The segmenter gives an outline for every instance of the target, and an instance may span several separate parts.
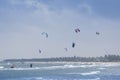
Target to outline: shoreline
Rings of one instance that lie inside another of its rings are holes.
[[[106,63],[111,64],[115,63],[120,64],[120,62],[33,62],[27,61],[29,62],[22,62],[25,63],[50,63],[55,64],[53,63],[57,64],[56,63],[60,64],[58,63],[66,64],[70,64],[68,63],[73,64],[79,64],[77,63],[82,64],[104,64],[104,63],[108,64]]]

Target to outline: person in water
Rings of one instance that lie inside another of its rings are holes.
[[[15,68],[15,67],[14,63],[10,68]]]
[[[32,64],[30,64],[31,69],[32,68]]]

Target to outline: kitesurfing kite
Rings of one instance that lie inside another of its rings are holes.
[[[75,47],[75,43],[73,41],[72,45],[73,49]]]
[[[96,31],[96,35],[99,35],[101,33],[97,32]]]
[[[39,48],[39,53],[41,53],[41,50]]]
[[[46,32],[42,32],[41,34],[46,36],[46,38],[48,38],[48,34]]]
[[[75,30],[76,33],[80,32],[80,30],[81,29],[77,28]]]
[[[65,51],[69,51],[67,50],[69,49],[65,48],[64,47]]]

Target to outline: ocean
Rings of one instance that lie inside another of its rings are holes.
[[[0,65],[0,80],[120,80],[120,63],[104,63],[100,62],[96,63],[92,62],[39,62],[41,63],[33,62],[11,62],[13,63],[7,62],[1,62]],[[15,67],[16,68],[10,68],[14,63]],[[30,64],[32,64],[32,68],[31,69]]]

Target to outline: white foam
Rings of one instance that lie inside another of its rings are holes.
[[[5,66],[0,66],[0,69],[3,69],[4,67]]]
[[[90,72],[82,73],[80,74],[84,76],[88,75],[92,75],[99,74],[101,72],[99,71],[92,71]]]
[[[46,69],[50,70],[57,69],[64,69],[66,67],[60,66],[50,66],[48,67],[41,67],[41,69]]]
[[[30,77],[26,78],[21,78],[17,79],[19,78],[11,79],[5,79],[8,80],[60,80],[60,79],[54,78],[48,78],[36,77]],[[100,80],[99,76],[98,78],[90,79],[71,79],[74,80]],[[64,78],[66,79],[61,79],[62,80],[72,80],[70,79]]]
[[[43,80],[43,78],[41,77],[36,77],[35,80]]]
[[[21,78],[21,80],[60,80],[56,78],[42,78],[42,77]],[[100,80],[99,76],[98,78],[94,78],[94,79],[72,79],[72,80]],[[66,78],[66,79],[62,79],[62,80],[70,80]],[[71,80],[71,79],[70,79]]]
[[[60,69],[74,68],[92,68],[97,67],[97,69],[101,70],[106,69],[106,67],[116,66],[120,66],[120,64],[116,63],[111,63],[113,64],[109,63],[94,63],[90,64],[74,64],[70,65],[72,64],[68,64],[57,66],[53,66],[39,67],[35,67],[29,68],[31,67],[25,68],[20,67],[22,68],[5,68],[2,66],[0,66],[0,70],[33,70],[42,69],[43,71],[43,69],[47,70]]]
[[[76,74],[85,76],[88,75],[92,75],[99,74],[101,72],[99,71],[91,71],[91,72],[79,73],[75,72],[77,73],[65,73],[68,74]]]
[[[12,64],[8,62],[7,65],[12,65]]]
[[[93,64],[91,65],[81,65],[82,68],[94,67],[97,66]]]
[[[98,78],[92,79],[77,79],[80,80],[100,80],[99,76]]]
[[[92,79],[72,79],[75,80],[100,80],[99,76],[98,78]]]
[[[1,70],[36,70],[41,68],[36,68],[38,67],[34,68],[4,68],[0,69]]]
[[[73,68],[82,67],[79,65],[65,65],[62,67],[67,68]]]
[[[78,65],[64,65],[62,66],[53,66],[45,67],[41,67],[41,69],[50,69],[48,70],[56,69],[60,69],[73,68],[78,68],[82,66]]]
[[[120,66],[120,63],[116,63],[108,62],[109,63],[105,62],[107,63],[95,63],[96,67],[116,67]]]
[[[116,63],[105,63],[107,64],[102,64],[106,67],[111,67],[120,66],[120,64]]]
[[[102,68],[98,68],[98,69],[103,70],[107,68],[100,67]]]
[[[1,70],[31,70],[42,69],[43,71],[43,69],[47,70],[60,69],[73,68],[81,68],[94,67],[96,65],[64,65],[60,66],[51,66],[43,67],[39,67],[25,68],[20,67],[18,68],[8,68],[0,69]],[[2,67],[1,66],[1,68],[2,68]]]
[[[24,78],[20,78],[8,79],[6,80],[46,80],[41,77],[22,77]]]

